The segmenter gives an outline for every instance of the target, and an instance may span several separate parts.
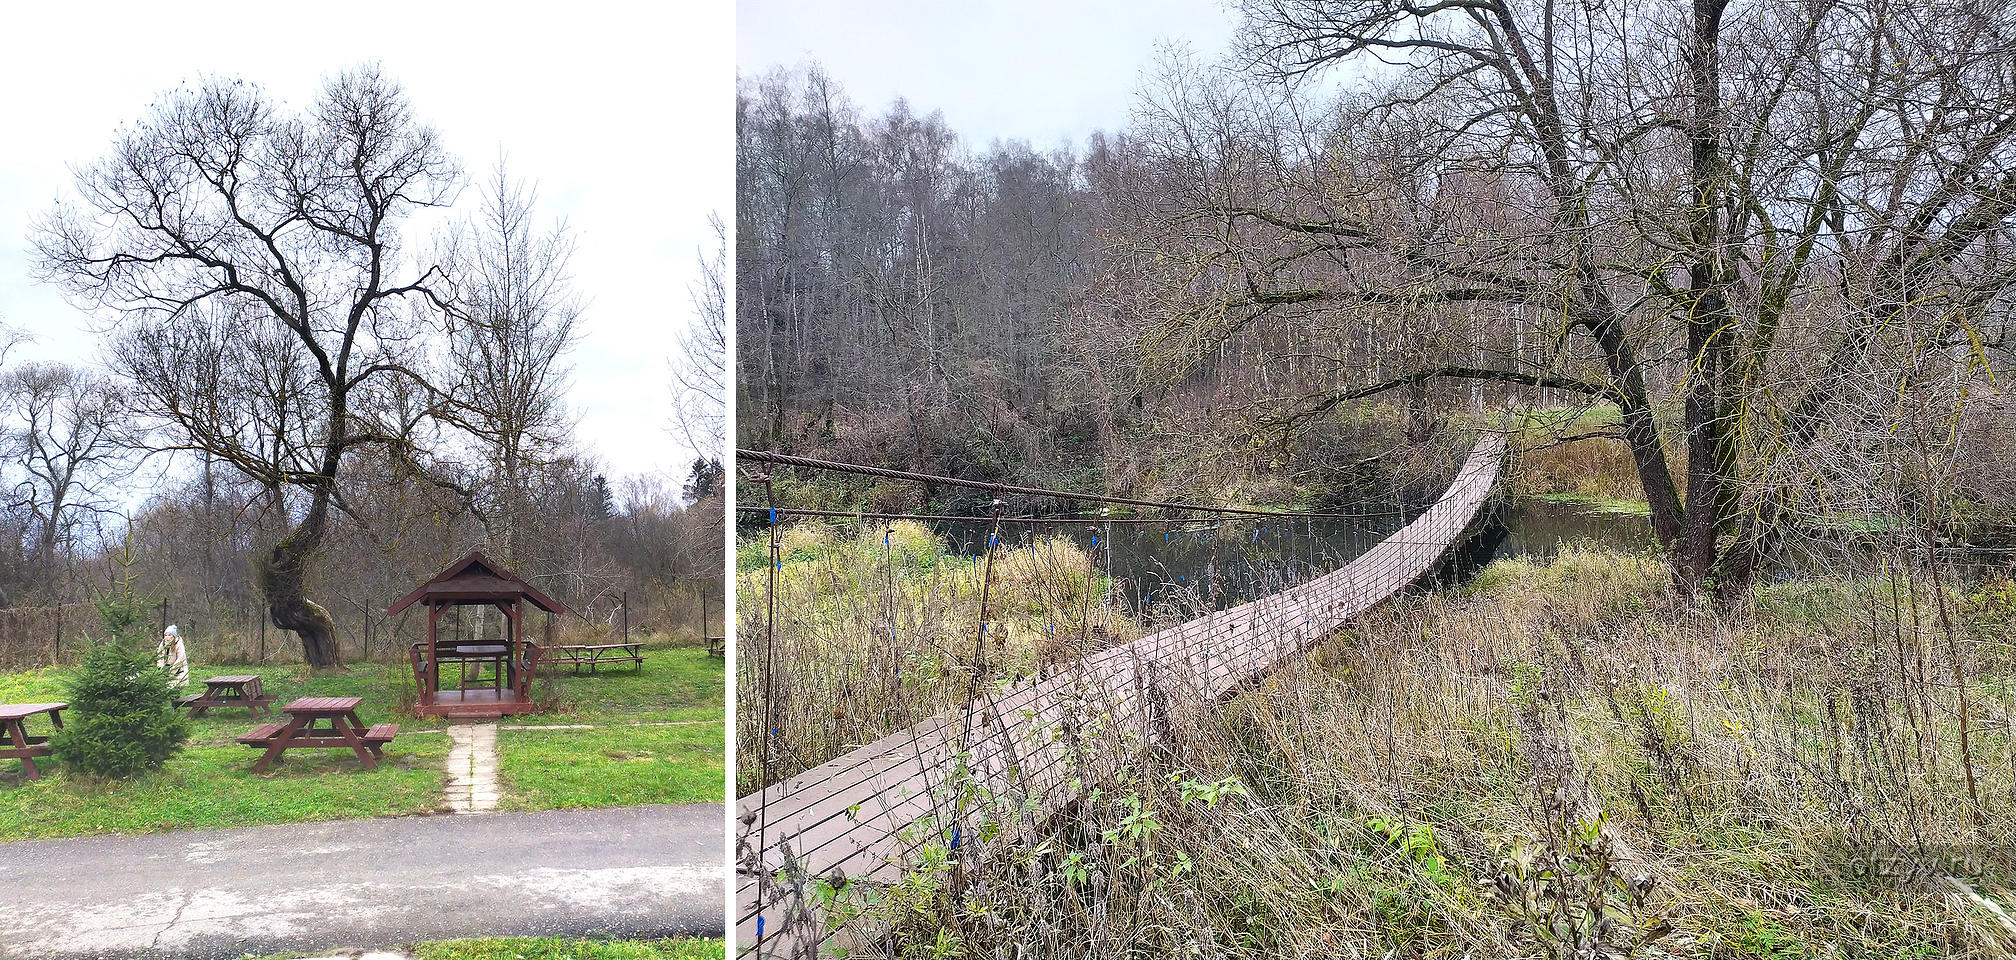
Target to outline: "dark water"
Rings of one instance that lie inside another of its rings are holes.
[[[1096,566],[1112,580],[1114,591],[1136,610],[1174,607],[1185,612],[1227,606],[1270,594],[1341,566],[1403,527],[1404,518],[1391,516],[1361,520],[1252,520],[1217,523],[1003,524],[1001,539],[1010,548],[1055,536],[1066,536],[1090,554]],[[1652,543],[1649,522],[1644,516],[1601,512],[1578,504],[1523,501],[1506,506],[1503,516],[1507,532],[1492,558],[1527,557],[1542,561],[1553,558],[1565,543],[1581,540],[1628,549],[1644,549]],[[991,530],[986,522],[933,523],[933,528],[957,554],[979,556]]]

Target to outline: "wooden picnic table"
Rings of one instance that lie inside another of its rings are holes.
[[[263,772],[268,765],[281,759],[286,750],[298,748],[345,748],[353,750],[366,769],[375,769],[384,744],[390,742],[397,733],[397,724],[380,724],[365,728],[356,712],[362,697],[304,697],[291,702],[280,708],[290,716],[287,721],[262,724],[236,739],[241,743],[267,750],[253,766],[254,774]]]
[[[177,700],[177,707],[189,707],[191,717],[200,716],[212,707],[243,706],[256,715],[270,715],[274,697],[263,692],[263,681],[259,675],[226,675],[207,678],[203,682],[206,688],[204,693],[185,696]]]
[[[463,664],[466,671],[468,664],[476,664],[476,681],[481,682],[484,664],[490,665],[490,679],[493,689],[502,689],[508,679],[516,689],[515,667],[510,662],[511,646],[506,644],[456,642],[440,642],[435,645],[435,661],[442,664],[454,663]],[[463,681],[465,688],[469,679],[465,674]]]
[[[582,665],[588,665],[591,675],[599,665],[620,663],[635,663],[640,669],[644,660],[641,641],[619,643],[583,645],[557,645],[546,649],[542,665],[572,664],[577,675]]]
[[[26,777],[31,780],[39,779],[40,774],[33,757],[50,755],[49,737],[28,737],[24,722],[34,715],[47,713],[55,729],[62,730],[61,711],[68,708],[67,702],[56,703],[12,704],[0,705],[0,759],[20,759]]]

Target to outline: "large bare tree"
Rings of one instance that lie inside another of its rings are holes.
[[[1143,113],[1159,191],[1139,209],[1133,248],[1167,298],[1148,340],[1179,371],[1203,363],[1229,339],[1266,325],[1293,337],[1282,359],[1315,365],[1284,421],[1306,422],[1346,402],[1450,379],[1576,394],[1613,406],[1679,587],[1740,593],[1778,533],[1833,466],[1852,460],[1850,432],[1833,428],[1870,412],[1857,402],[1907,385],[1924,367],[1980,354],[1983,324],[2016,281],[2005,254],[2016,204],[2016,21],[2000,3],[1869,0],[1572,4],[1519,0],[1244,0],[1244,65],[1227,77],[1180,71]]]
[[[298,635],[308,663],[321,668],[342,665],[336,630],[328,610],[308,596],[312,566],[343,498],[344,463],[360,449],[372,447],[419,472],[428,467],[420,444],[433,404],[409,401],[437,393],[416,382],[419,354],[448,305],[441,269],[406,256],[400,228],[415,211],[452,202],[461,171],[392,80],[373,64],[333,76],[306,110],[288,111],[255,85],[211,77],[164,94],[138,122],[121,130],[107,156],[76,171],[77,201],[56,207],[36,231],[40,271],[80,304],[113,317],[112,365],[129,383],[138,408],[164,428],[164,449],[203,451],[257,483],[291,523],[258,563],[256,577],[273,623]]]

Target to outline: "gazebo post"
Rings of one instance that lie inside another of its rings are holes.
[[[425,659],[429,666],[428,675],[425,679],[429,703],[440,689],[439,662],[437,657],[438,645],[438,621],[445,610],[444,606],[429,601],[427,605],[429,612],[427,627],[427,643]]]
[[[517,621],[518,601],[513,601],[497,604],[505,620],[506,636],[506,657],[507,679],[510,688],[515,694],[518,690],[518,664],[520,637]]]

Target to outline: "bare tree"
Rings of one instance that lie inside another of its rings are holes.
[[[727,291],[727,242],[725,225],[718,215],[710,214],[709,223],[715,237],[715,249],[699,258],[700,280],[688,291],[696,320],[681,331],[670,369],[673,392],[672,429],[703,458],[718,463],[725,452],[726,427],[728,298]]]
[[[455,384],[452,420],[480,441],[487,465],[478,503],[500,559],[515,563],[523,553],[520,540],[535,493],[530,487],[559,452],[573,423],[563,400],[569,372],[562,361],[575,340],[582,304],[571,288],[570,262],[574,247],[564,221],[541,232],[534,224],[537,190],[511,178],[501,157],[484,191],[481,215],[454,235],[443,257],[455,277],[457,306],[450,323],[446,369],[437,380]]]
[[[308,110],[290,114],[251,84],[210,78],[165,94],[136,124],[120,131],[108,156],[77,171],[78,203],[61,205],[39,224],[36,240],[40,272],[84,306],[115,318],[111,364],[129,383],[137,408],[166,428],[164,448],[204,451],[258,483],[292,523],[257,565],[257,580],[274,624],[297,634],[311,666],[341,666],[334,620],[308,593],[312,564],[343,501],[344,464],[359,449],[374,447],[419,473],[428,470],[420,446],[429,408],[396,403],[397,387],[414,388],[419,348],[448,303],[441,269],[406,258],[399,228],[415,210],[451,203],[461,172],[429,127],[418,122],[402,89],[373,64],[331,77]]]
[[[2007,56],[2016,26],[1992,4],[1825,0],[1795,5],[1560,4],[1473,0],[1420,4],[1388,0],[1246,0],[1243,74],[1179,74],[1145,112],[1164,191],[1143,205],[1137,250],[1163,253],[1154,281],[1170,294],[1150,339],[1173,371],[1191,370],[1228,340],[1264,327],[1292,338],[1275,356],[1316,367],[1292,386],[1290,426],[1384,391],[1455,380],[1567,393],[1613,405],[1678,586],[1736,594],[1848,438],[1832,426],[1861,415],[1855,397],[1905,385],[1925,361],[1945,362],[1981,335],[1984,314],[2012,288],[2005,248],[2016,196],[2016,63]],[[1361,375],[1378,341],[1415,343],[1385,375]],[[1347,90],[1326,100],[1309,81],[1343,73]],[[1406,336],[1369,336],[1369,325],[1400,325]],[[1662,420],[1668,388],[1680,415]]]
[[[14,487],[14,497],[28,512],[34,528],[29,549],[33,584],[48,594],[59,582],[59,555],[67,555],[81,520],[113,509],[111,485],[123,476],[137,439],[129,428],[121,396],[114,385],[81,368],[55,363],[27,363],[7,371],[0,379],[0,398],[4,398],[11,423],[5,437],[6,456],[21,467],[25,476]]]

